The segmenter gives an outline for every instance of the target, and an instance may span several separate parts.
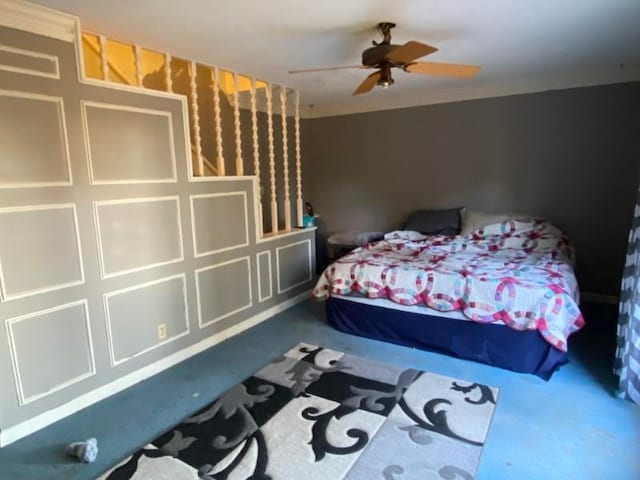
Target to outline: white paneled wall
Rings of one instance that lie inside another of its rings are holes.
[[[315,237],[313,229],[294,229],[284,233],[283,200],[291,201],[294,182],[286,194],[276,173],[285,172],[297,181],[299,156],[291,143],[298,118],[290,110],[298,101],[291,91],[240,75],[98,36],[85,44],[76,18],[33,5],[13,10],[0,0],[0,49],[14,54],[0,58],[0,309],[0,447],[136,383],[266,319],[309,296]],[[262,204],[274,203],[274,234],[263,233]],[[123,51],[128,61],[112,65],[110,53]],[[287,135],[279,135],[280,125],[290,129]],[[261,196],[261,186],[274,189]]]

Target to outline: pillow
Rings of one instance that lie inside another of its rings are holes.
[[[408,218],[403,229],[406,230],[419,232],[425,235],[458,235],[461,225],[460,208],[454,208],[452,209],[428,210],[418,210],[411,213]]]
[[[485,226],[493,224],[502,223],[514,219],[531,219],[531,216],[510,213],[494,214],[470,210],[466,208],[463,208],[460,213],[461,219],[461,228],[460,235],[468,235]]]

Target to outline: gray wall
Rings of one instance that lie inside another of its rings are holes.
[[[305,197],[310,200],[330,232],[346,229],[390,229],[398,227],[412,209],[464,206],[477,210],[522,212],[544,216],[567,233],[576,246],[578,259],[578,278],[583,291],[614,294],[618,292],[626,242],[640,171],[640,82],[470,101],[406,109],[305,120],[303,134]]]
[[[308,230],[262,242],[256,236],[252,179],[188,181],[189,149],[180,99],[120,90],[79,82],[73,44],[0,26],[0,43],[57,57],[60,65],[60,78],[0,70],[0,348],[0,427],[3,431],[215,335],[310,289],[314,264],[314,233]],[[13,58],[0,58],[0,62],[12,62]]]

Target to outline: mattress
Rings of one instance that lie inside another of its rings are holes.
[[[336,261],[323,272],[313,292],[313,297],[321,301],[336,296],[352,298],[354,293],[392,309],[404,308],[408,311],[443,317],[471,320],[480,324],[504,325],[516,331],[536,331],[552,346],[562,351],[567,351],[567,338],[585,324],[577,303],[579,290],[573,268],[571,244],[558,229],[544,221],[513,221],[487,226],[471,235],[451,237],[439,235],[426,237],[414,232],[394,232],[394,236],[358,249]]]

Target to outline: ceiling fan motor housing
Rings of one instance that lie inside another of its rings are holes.
[[[376,67],[384,62],[388,62],[395,66],[395,65],[386,58],[387,54],[401,46],[400,45],[390,44],[380,44],[380,45],[368,48],[362,54],[362,65],[370,67]]]

